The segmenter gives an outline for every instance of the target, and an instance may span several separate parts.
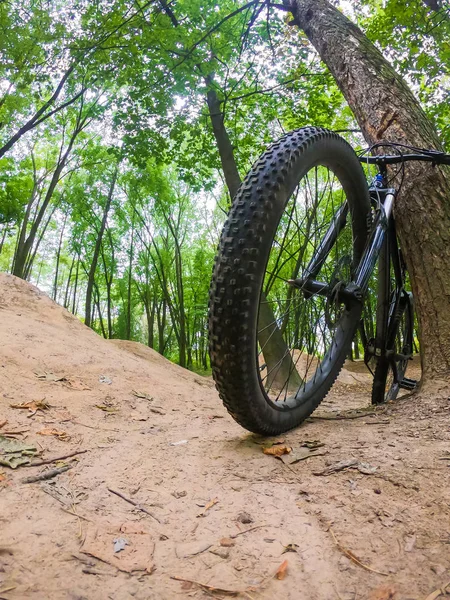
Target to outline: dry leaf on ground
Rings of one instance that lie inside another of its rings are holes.
[[[396,590],[391,586],[384,586],[378,587],[372,591],[369,597],[369,600],[395,600]]]
[[[78,391],[87,391],[91,390],[91,388],[79,380],[73,379],[67,378],[69,379],[65,379],[65,386]]]
[[[277,456],[277,457],[286,454],[290,453],[292,449],[290,447],[283,445],[273,445],[275,446],[267,447],[263,447],[263,453],[268,455]]]
[[[36,372],[35,375],[36,375],[38,379],[43,380],[54,382],[66,381],[66,377],[65,376],[61,376],[61,377],[55,375],[51,372],[46,372],[40,373]]]
[[[49,409],[50,405],[44,400],[39,400],[35,401],[24,402],[19,404],[11,404],[10,407],[17,409],[28,409],[32,414],[28,416],[33,416],[38,410],[43,411]]]
[[[5,473],[0,471],[0,482],[5,480],[6,479],[6,475]]]
[[[275,578],[278,580],[283,580],[285,577],[287,572],[288,562],[286,559],[278,568],[275,574]]]
[[[105,405],[95,405],[96,407],[97,408],[105,412],[112,413],[118,412],[119,409],[117,407]]]
[[[20,466],[31,462],[31,458],[37,454],[37,450],[35,446],[21,442],[17,440],[7,438],[3,436],[0,436],[0,464],[14,469]]]
[[[154,399],[153,397],[148,394],[134,390],[133,389],[132,394],[137,398],[144,399],[149,401],[153,401]]]
[[[45,428],[38,432],[39,435],[48,436],[53,436],[63,441],[69,441],[71,437],[67,432],[53,428]]]

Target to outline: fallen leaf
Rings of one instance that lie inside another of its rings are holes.
[[[396,590],[391,586],[383,586],[377,588],[373,590],[368,600],[395,600]]]
[[[54,382],[66,381],[65,375],[60,377],[55,375],[51,372],[46,372],[40,373],[36,372],[35,375],[36,375],[38,379],[43,380]]]
[[[233,539],[229,538],[222,538],[220,541],[220,545],[224,547],[231,547],[235,545],[235,541]]]
[[[79,380],[71,379],[70,378],[65,380],[66,382],[66,386],[71,388],[72,389],[80,391],[86,391],[91,390],[91,388]]]
[[[363,474],[370,475],[375,473],[378,467],[374,466],[371,465],[367,463],[359,462],[356,466],[359,472]]]
[[[97,408],[105,412],[112,413],[118,412],[118,408],[112,406],[104,405],[95,405],[96,407]]]
[[[144,399],[149,401],[153,401],[154,398],[146,393],[140,392],[133,390],[132,393],[136,398]]]
[[[310,449],[314,449],[319,448],[324,446],[325,444],[319,440],[305,440],[302,444],[303,447],[306,447]]]
[[[274,445],[276,446],[267,447],[263,447],[262,449],[264,454],[275,456],[281,456],[281,455],[290,453],[292,449],[290,447],[283,445]]]
[[[14,469],[20,466],[31,462],[31,458],[37,454],[37,450],[35,446],[24,443],[14,439],[10,439],[0,435],[0,465],[6,466]]]
[[[6,478],[6,474],[4,472],[0,472],[0,482],[5,480]]]
[[[10,407],[17,409],[28,409],[32,413],[28,416],[33,416],[38,410],[43,411],[49,409],[50,405],[44,400],[39,401],[34,401],[26,402],[18,404],[11,404]]]
[[[193,585],[194,584],[190,581],[183,581],[181,587],[182,590],[186,591],[192,589]]]
[[[198,517],[203,517],[209,509],[218,503],[218,498],[215,498],[208,502],[204,508],[197,516]]]
[[[287,572],[288,562],[286,559],[278,568],[275,574],[275,578],[278,580],[283,580],[285,577]]]
[[[53,436],[63,441],[69,441],[71,437],[67,432],[53,428],[45,428],[38,432],[39,435],[48,436]]]

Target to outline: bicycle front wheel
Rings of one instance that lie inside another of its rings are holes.
[[[364,249],[370,226],[370,203],[365,176],[352,148],[336,134],[320,128],[304,128],[288,134],[269,148],[255,164],[238,191],[222,233],[210,291],[210,353],[214,379],[224,404],[235,420],[248,430],[272,436],[297,426],[312,413],[330,389],[344,363],[361,314],[361,304],[344,305],[340,292],[350,281]],[[314,286],[306,289],[302,276],[313,274]]]

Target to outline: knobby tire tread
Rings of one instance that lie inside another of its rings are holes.
[[[359,246],[357,254],[362,254],[370,226],[370,204],[365,176],[352,148],[339,136],[325,129],[308,127],[287,134],[272,146],[258,159],[238,190],[224,226],[214,266],[210,292],[209,330],[211,364],[217,389],[225,407],[237,422],[250,431],[264,435],[276,435],[297,426],[314,411],[332,387],[343,365],[359,320],[361,309],[354,311],[354,329],[347,336],[346,341],[334,358],[334,365],[327,379],[320,385],[306,405],[289,411],[277,410],[268,401],[255,379],[257,369],[255,356],[257,324],[253,306],[258,304],[267,257],[261,248],[271,235],[273,216],[279,214],[281,201],[285,203],[303,175],[301,172],[305,163],[320,164],[323,156],[333,156],[333,160],[340,162],[352,189],[351,197],[347,195],[352,216],[353,230],[357,232]]]

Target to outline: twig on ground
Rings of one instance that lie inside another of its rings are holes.
[[[107,431],[120,432],[120,430],[116,428],[109,428],[94,426],[89,425],[78,421],[72,420],[72,423],[75,424],[98,431]]]
[[[60,509],[67,513],[80,519],[90,522],[92,522],[92,520],[79,514],[75,511],[74,507],[67,508],[63,507]]]
[[[388,576],[388,573],[378,571],[378,570],[374,569],[363,563],[349,550],[342,546],[336,537],[331,527],[330,526],[329,530],[334,541],[339,550],[353,562],[367,571],[371,572],[385,576]]]
[[[115,577],[117,576],[117,572],[104,571],[97,569],[89,567],[82,568],[82,572],[86,574],[99,575],[111,576]]]
[[[199,517],[203,517],[207,512],[212,507],[219,502],[218,498],[216,497],[206,504],[206,505],[203,509],[198,515],[197,513],[197,518]]]
[[[38,461],[33,462],[25,466],[29,467],[40,466],[67,459],[80,454],[86,453],[89,450],[78,450],[65,455],[56,457],[49,459]]]
[[[108,487],[109,488],[107,488],[109,492],[116,495],[121,498],[125,501],[131,504],[137,509],[146,514],[147,514],[157,521],[157,522],[161,524],[161,522],[154,514],[149,511],[143,506],[142,506],[137,502],[123,495],[123,494]]]
[[[447,584],[436,590],[426,597],[425,600],[435,600],[441,596],[446,595],[447,590],[450,586],[450,580]]]
[[[176,576],[171,576],[171,579],[184,582],[190,583],[197,586],[203,590],[207,592],[212,592],[222,594],[228,596],[236,596],[242,594],[248,594],[248,592],[255,591],[260,586],[253,586],[240,590],[215,587],[211,585],[185,578]]]
[[[262,525],[258,525],[239,532],[229,536],[232,539],[234,539],[238,537],[239,536],[254,530],[259,528],[266,527],[266,525],[264,524]]]
[[[279,566],[276,571],[270,575],[266,577],[259,583],[240,590],[214,587],[214,586],[193,580],[177,576],[170,576],[170,578],[179,581],[190,583],[199,587],[207,593],[218,593],[227,596],[234,596],[243,595],[251,598],[250,592],[256,592],[266,585],[271,580],[278,577],[280,570]],[[281,567],[283,567],[285,563],[282,563]],[[264,527],[262,525],[257,527]]]
[[[387,408],[380,409],[376,408],[374,409],[369,409],[362,412],[356,412],[350,411],[346,413],[342,412],[334,414],[320,414],[309,417],[309,419],[314,420],[345,420],[361,418],[376,414],[382,414],[386,412]]]
[[[23,483],[32,483],[46,480],[54,477],[72,468],[72,465],[65,465],[65,466],[47,471],[43,473],[38,475],[25,478],[20,481]]]

